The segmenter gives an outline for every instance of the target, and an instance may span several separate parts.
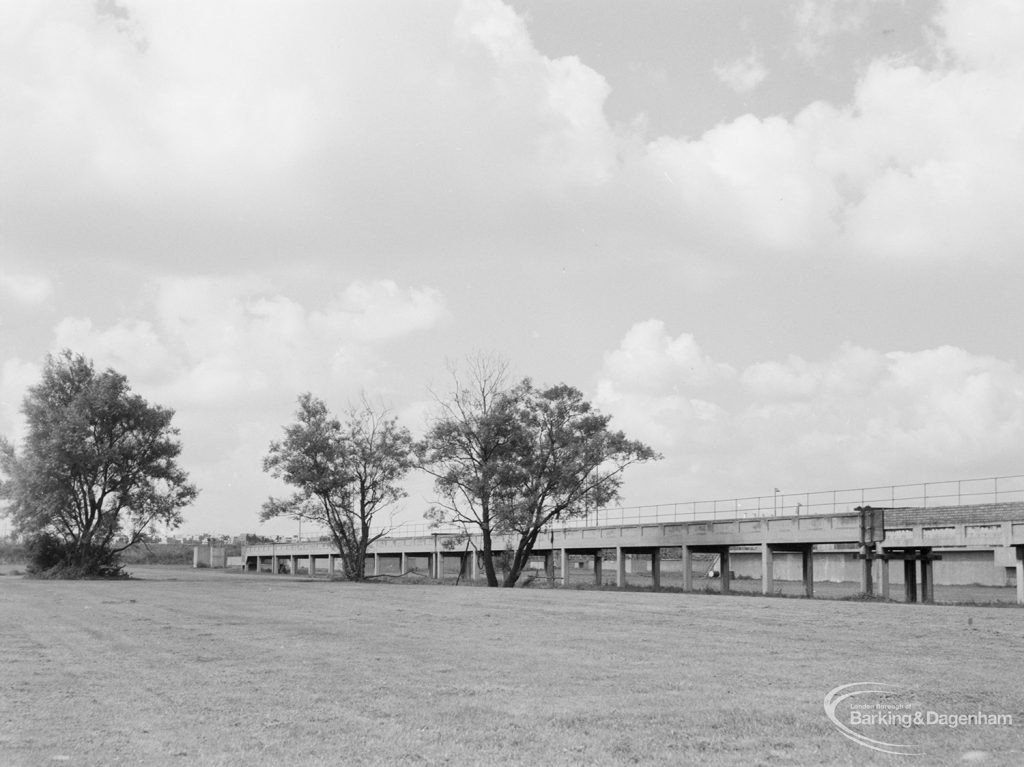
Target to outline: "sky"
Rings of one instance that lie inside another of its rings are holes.
[[[258,523],[260,503],[283,489],[262,472],[262,459],[308,390],[339,412],[366,394],[419,435],[450,384],[449,367],[477,352],[502,356],[514,377],[577,386],[621,430],[662,452],[663,460],[628,471],[621,503],[628,506],[1020,474],[1024,423],[1024,214],[1024,5],[1014,1],[782,0],[520,0],[305,2],[99,0],[95,3],[0,3],[0,433],[17,442],[25,436],[20,404],[49,354],[67,348],[126,375],[135,392],[176,412],[184,467],[202,491],[180,531],[294,533],[292,522]],[[395,522],[419,522],[433,495],[426,477],[413,476]]]

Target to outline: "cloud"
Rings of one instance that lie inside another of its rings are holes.
[[[53,284],[47,277],[35,274],[5,272],[0,274],[0,293],[19,303],[29,306],[41,305],[51,299],[53,295]]]
[[[741,258],[744,253],[789,257],[829,253],[866,260],[957,261],[1009,262],[1024,245],[1024,220],[1016,212],[1024,193],[1024,148],[1019,139],[1019,127],[1024,121],[1024,102],[1015,96],[1024,88],[1024,49],[998,43],[987,56],[970,30],[992,26],[985,13],[998,15],[1010,30],[1024,25],[1024,7],[1014,4],[993,5],[953,4],[938,16],[937,47],[947,52],[945,63],[928,68],[905,61],[878,60],[867,66],[849,105],[810,103],[792,118],[744,116],[717,126],[696,139],[661,137],[645,146],[641,162],[652,192],[672,197],[686,227],[681,236],[706,250]]]
[[[610,126],[604,110],[611,88],[603,76],[575,56],[548,57],[536,49],[523,18],[498,0],[323,5],[213,4],[198,1],[182,6],[104,4],[99,14],[82,5],[15,5],[4,10],[5,45],[0,58],[0,138],[0,200],[9,211],[10,239],[24,249],[55,257],[72,253],[135,261],[139,257],[197,267],[211,257],[247,264],[299,253],[325,262],[330,252],[345,260],[381,252],[441,256],[490,247],[496,236],[529,255],[542,227],[545,243],[586,230],[593,239],[664,244],[675,253],[712,253],[722,261],[836,255],[863,259],[1006,260],[1024,244],[1024,224],[1016,209],[1024,189],[1024,153],[1015,128],[1024,117],[1022,52],[1012,44],[1024,13],[1016,3],[947,3],[936,17],[938,65],[880,60],[868,65],[849,104],[808,103],[791,118],[744,115],[693,138],[662,136],[649,140],[634,128]],[[806,39],[819,42],[863,25],[870,2],[801,4],[796,20]],[[717,66],[718,76],[742,93],[758,86],[768,72],[757,54]]]
[[[737,93],[744,94],[753,90],[763,82],[768,75],[768,71],[755,52],[746,57],[724,64],[716,64],[714,68],[715,75],[725,84]]]
[[[629,383],[631,389],[660,391],[670,387],[705,388],[734,377],[734,371],[730,366],[716,363],[701,350],[692,336],[683,334],[673,339],[669,337],[662,321],[651,319],[633,325],[626,334],[618,348],[605,355],[604,370],[617,381]]]
[[[863,26],[872,0],[805,0],[796,8],[795,17],[798,37],[796,45],[797,52],[806,60],[814,61],[824,54],[841,33],[857,31]]]
[[[275,259],[284,247],[312,252],[424,248],[445,228],[484,240],[514,205],[528,207],[543,199],[561,200],[605,182],[615,169],[617,145],[602,108],[610,89],[604,78],[574,57],[547,58],[535,49],[522,18],[497,0],[448,1],[411,7],[404,3],[275,5],[258,3],[220,4],[184,0],[172,10],[158,5],[101,5],[98,15],[88,6],[17,4],[4,10],[5,50],[0,57],[0,134],[0,196],[16,225],[11,235],[27,248],[127,258],[149,257],[201,260],[233,251]],[[54,214],[63,220],[60,233],[51,231]]]
[[[94,358],[98,364],[109,365],[159,391],[164,398],[185,405],[235,408],[284,391],[289,396],[318,384],[324,387],[346,375],[351,380],[354,361],[361,363],[358,379],[366,381],[372,378],[374,350],[380,345],[431,328],[447,316],[443,295],[431,287],[403,288],[389,280],[352,282],[322,307],[308,306],[280,293],[261,280],[246,278],[188,277],[155,280],[153,319],[125,319],[105,328],[96,328],[89,318],[65,318],[55,328],[55,348],[68,347]]]
[[[38,382],[41,371],[41,366],[10,356],[0,366],[0,434],[17,444],[24,438],[26,425],[21,410],[21,405],[28,388]]]
[[[717,385],[690,376],[681,358],[700,360],[705,370],[732,371],[732,366],[708,359],[688,333],[671,338],[661,323],[649,321],[630,327],[617,348],[606,355],[595,398],[603,410],[613,414],[619,427],[670,456],[662,469],[649,468],[644,481],[677,495],[688,486],[704,494],[758,493],[779,483],[793,491],[888,484],[892,482],[994,475],[1014,472],[1018,448],[1024,438],[1024,372],[1010,362],[949,346],[912,352],[884,352],[846,344],[821,361],[793,357],[750,364],[735,374],[719,375]],[[646,354],[635,353],[641,337]]]

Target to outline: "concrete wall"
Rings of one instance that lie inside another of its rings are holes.
[[[225,568],[227,560],[226,548],[210,545],[200,545],[193,548],[193,567]]]
[[[942,559],[933,563],[933,574],[936,585],[965,585],[1006,586],[1015,584],[1014,571],[1001,563],[997,563],[994,551],[978,551],[936,550]],[[814,553],[814,577],[816,581],[839,582],[847,581],[854,582],[859,581],[861,562],[853,558],[853,552],[837,552],[823,551]],[[739,577],[761,578],[761,552],[747,551],[734,551],[730,556],[731,570]],[[797,581],[802,578],[801,558],[799,554],[776,553],[773,558],[775,579]],[[890,584],[903,584],[903,570],[901,561],[890,561],[889,566]]]
[[[946,506],[926,508],[885,508],[885,523],[887,528],[921,525],[962,524],[996,524],[1009,521],[1024,521],[1024,502],[1008,502],[963,506]]]

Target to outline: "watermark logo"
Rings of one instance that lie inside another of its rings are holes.
[[[968,713],[927,709],[908,691],[895,685],[878,682],[860,682],[838,686],[824,696],[824,709],[828,718],[842,735],[861,746],[885,753],[906,756],[919,756],[925,753],[922,743],[929,728],[940,727],[952,728],[1013,726],[1013,715],[978,711]]]

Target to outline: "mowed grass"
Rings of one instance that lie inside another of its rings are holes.
[[[165,567],[137,567],[137,579],[119,582],[48,582],[0,577],[0,765],[529,764],[789,765],[851,764],[1024,764],[1024,610],[686,594],[534,589],[498,590],[431,585],[365,584]],[[844,739],[823,714],[823,695],[840,684],[881,681],[913,690],[926,707],[961,713],[988,712],[1013,715],[1013,727],[930,728],[923,758],[886,756]]]

